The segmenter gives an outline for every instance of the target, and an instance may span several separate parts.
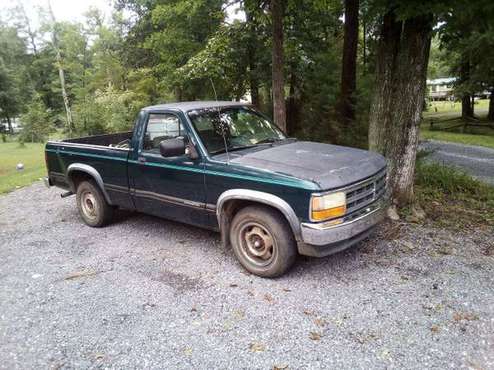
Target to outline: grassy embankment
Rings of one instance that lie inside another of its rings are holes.
[[[456,169],[439,164],[430,164],[419,158],[417,164],[415,186],[415,193],[417,201],[426,211],[428,218],[442,226],[458,228],[467,228],[471,226],[485,226],[490,227],[494,226],[494,187],[478,181],[467,174]]]
[[[475,145],[494,148],[494,129],[487,126],[494,127],[494,122],[488,122],[485,118],[487,114],[488,106],[488,99],[476,101],[475,108],[475,114],[481,119],[473,126],[461,127],[463,122],[461,118],[461,103],[457,102],[433,102],[431,107],[423,114],[424,118],[421,127],[421,139],[430,139],[453,142],[470,145]],[[446,128],[450,128],[455,126],[460,126],[449,130],[443,130]],[[431,121],[433,122],[432,128]]]
[[[23,148],[18,142],[0,142],[0,194],[13,190],[20,187],[28,185],[46,175],[45,161],[44,156],[44,144],[38,143],[26,143]],[[21,163],[25,166],[23,170],[16,170],[17,163]]]

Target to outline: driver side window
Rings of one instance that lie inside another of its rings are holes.
[[[161,114],[150,114],[149,116],[144,139],[143,148],[144,150],[159,151],[160,142],[167,139],[171,139],[185,135],[185,130],[179,119],[176,115],[168,113],[163,113]]]

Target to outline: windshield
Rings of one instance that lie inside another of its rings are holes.
[[[267,119],[255,111],[247,107],[231,107],[218,109],[214,108],[189,112],[189,116],[195,128],[207,150],[212,154],[225,152],[225,140],[228,150],[235,150],[273,142],[286,139],[286,137],[283,132]]]

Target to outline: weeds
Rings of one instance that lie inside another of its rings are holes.
[[[461,228],[476,225],[494,225],[494,187],[478,181],[467,174],[455,168],[433,163],[429,163],[420,157],[417,162],[415,183],[416,187],[415,191],[417,200],[431,219],[445,226],[451,226]]]

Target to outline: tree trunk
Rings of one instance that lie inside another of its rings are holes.
[[[363,74],[367,75],[367,27],[366,22],[364,17],[362,21],[363,37],[363,41],[362,45],[363,53]]]
[[[490,121],[494,121],[494,89],[491,89],[490,93],[489,104],[487,119]]]
[[[247,48],[247,52],[249,73],[249,86],[251,98],[251,102],[255,107],[260,108],[259,83],[257,76],[256,59],[256,49],[257,43],[256,26],[250,9],[245,9],[246,20],[248,27],[249,36]]]
[[[468,94],[464,94],[461,99],[462,107],[462,118],[465,119],[473,117],[472,105],[471,100],[471,96]]]
[[[343,124],[348,125],[355,120],[355,100],[354,95],[356,88],[356,76],[357,54],[358,41],[359,21],[359,0],[345,0],[345,12],[344,35],[343,54],[342,63],[341,87],[338,108]]]
[[[8,114],[6,118],[7,120],[8,130],[10,134],[11,134],[15,133],[13,131],[12,123],[9,115]]]
[[[292,135],[297,132],[299,128],[300,116],[300,102],[297,84],[298,84],[297,74],[296,70],[292,66],[290,74],[290,84],[289,95],[287,101],[287,134]]]
[[[48,1],[49,12],[51,17],[53,29],[52,32],[52,39],[53,45],[56,51],[56,60],[59,73],[60,84],[66,113],[67,121],[67,125],[69,137],[72,135],[73,123],[71,109],[65,82],[65,73],[63,67],[63,63],[61,53],[59,48],[57,36],[55,26],[56,28],[56,21],[52,10],[50,1]]]
[[[464,119],[473,118],[472,97],[469,93],[464,92],[461,97],[462,107],[462,118]],[[467,56],[463,56],[463,61],[460,67],[460,83],[467,83],[470,77],[470,63]]]
[[[369,133],[369,145],[370,149],[381,153],[388,158],[388,183],[390,187],[393,202],[400,206],[407,205],[413,198],[413,184],[420,123],[426,84],[426,74],[430,48],[432,25],[432,15],[417,16],[403,21],[398,21],[395,14],[391,11],[384,16],[379,44],[377,65],[375,94],[371,109]]]
[[[283,38],[283,0],[271,0],[272,32],[272,78],[273,100],[273,114],[274,122],[284,131],[286,131],[286,112],[284,92],[284,75],[283,71],[284,65]]]

